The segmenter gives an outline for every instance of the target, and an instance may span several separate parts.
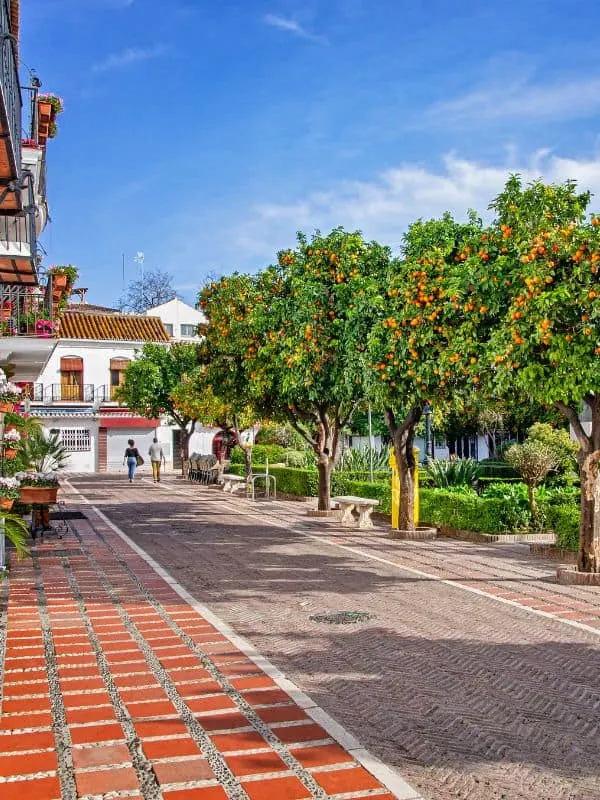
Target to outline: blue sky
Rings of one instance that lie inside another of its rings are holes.
[[[48,253],[45,263],[76,263],[91,303],[116,304],[121,292],[121,258],[125,254],[127,279],[136,277],[135,252],[144,251],[146,267],[160,267],[172,273],[181,296],[191,301],[207,276],[235,270],[254,270],[271,261],[277,249],[293,245],[296,230],[328,229],[340,224],[397,247],[409,221],[450,210],[462,217],[470,206],[483,210],[511,171],[555,181],[573,177],[600,195],[600,53],[597,47],[600,7],[587,0],[505,0],[504,4],[471,0],[136,0],[23,0],[21,44],[23,81],[33,67],[48,90],[64,97],[59,136],[48,145],[48,188],[52,220],[41,241]]]

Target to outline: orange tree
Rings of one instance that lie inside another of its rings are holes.
[[[125,370],[123,383],[116,392],[116,398],[131,410],[149,418],[157,418],[167,413],[181,429],[181,456],[183,461],[188,458],[189,440],[198,416],[198,410],[189,402],[184,410],[178,406],[176,390],[189,374],[193,374],[197,366],[197,346],[192,343],[177,343],[170,346],[154,343],[145,343],[141,351],[136,351],[136,357]]]
[[[360,234],[337,229],[326,236],[317,233],[310,239],[298,233],[297,248],[279,252],[277,262],[255,277],[237,276],[210,285],[201,293],[199,301],[210,321],[206,334],[206,361],[213,386],[218,386],[219,395],[237,396],[252,405],[262,418],[287,419],[316,454],[319,483],[318,509],[327,511],[330,506],[330,480],[342,430],[350,421],[358,403],[365,398],[367,378],[366,340],[376,309],[367,307],[367,314],[357,314],[358,306],[363,307],[368,283],[387,270],[389,251],[376,243],[366,243]]]
[[[485,348],[487,356],[486,374],[497,390],[509,397],[516,391],[541,404],[554,405],[569,422],[579,444],[578,460],[581,482],[581,522],[578,564],[581,571],[600,572],[600,488],[598,477],[600,448],[600,219],[586,214],[590,198],[589,193],[578,193],[573,182],[552,186],[537,182],[524,189],[518,177],[512,177],[492,206],[496,213],[495,222],[481,235],[481,247],[472,249],[466,260],[466,270],[456,291],[458,302],[486,308],[489,326]],[[580,413],[583,408],[590,424],[581,423]],[[467,366],[475,380],[476,372],[469,362]],[[471,324],[466,319],[464,328],[467,335]]]
[[[372,392],[381,407],[392,438],[400,479],[400,530],[414,531],[414,470],[416,465],[413,449],[415,432],[427,402],[434,404],[438,412],[459,412],[478,390],[479,378],[464,365],[479,360],[479,328],[488,310],[468,301],[460,304],[455,288],[466,261],[481,233],[481,223],[474,216],[465,224],[456,223],[447,213],[442,219],[412,224],[404,238],[402,257],[391,262],[383,284],[378,287],[371,287],[369,302],[377,305],[379,317],[372,329],[369,339],[370,366],[373,377]],[[472,320],[468,330],[462,323],[466,314]]]
[[[315,452],[318,474],[318,510],[329,510],[331,474],[336,458],[342,430],[351,420],[358,404],[365,399],[368,382],[366,343],[369,331],[377,312],[374,305],[366,303],[369,287],[386,273],[390,258],[389,250],[375,242],[366,242],[359,232],[347,232],[338,227],[326,236],[317,231],[310,239],[299,232],[296,249],[280,251],[275,269],[278,290],[271,301],[260,305],[256,321],[264,339],[257,360],[257,373],[255,383],[263,397],[276,398],[276,410],[279,416],[285,416]]]
[[[209,321],[199,327],[203,338],[198,351],[200,366],[189,391],[201,408],[201,419],[218,426],[231,435],[234,441],[244,452],[246,475],[251,473],[251,445],[242,437],[242,432],[262,417],[261,413],[269,404],[266,399],[256,397],[252,384],[256,374],[252,367],[262,339],[254,320],[256,304],[276,290],[273,274],[264,274],[258,277],[235,273],[210,282],[201,289],[197,302]]]

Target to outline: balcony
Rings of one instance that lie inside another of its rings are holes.
[[[83,384],[79,385],[67,384],[53,384],[47,385],[38,382],[34,383],[30,383],[24,388],[31,401],[37,403],[105,403],[107,396],[107,387],[102,385],[98,386],[91,384]]]
[[[51,317],[51,306],[47,292],[36,286],[9,285],[0,283],[0,337],[15,337],[24,336],[48,339],[54,338],[56,333],[56,326]],[[0,216],[0,231],[2,231],[6,222],[9,218]]]
[[[0,0],[0,42],[1,52],[0,75],[0,213],[11,213],[20,209],[20,194],[17,187],[21,170],[21,122],[22,102],[17,65],[18,61],[16,31],[11,20],[11,0]]]

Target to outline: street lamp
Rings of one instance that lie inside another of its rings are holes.
[[[431,405],[428,401],[425,405],[423,412],[425,419],[425,452],[424,463],[426,466],[433,457],[433,444],[431,426],[431,420],[432,410]]]

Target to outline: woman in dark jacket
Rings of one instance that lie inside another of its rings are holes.
[[[138,460],[140,456],[138,449],[135,447],[135,443],[133,439],[128,439],[128,446],[125,450],[124,457],[124,464],[127,463],[129,482],[132,484]]]

